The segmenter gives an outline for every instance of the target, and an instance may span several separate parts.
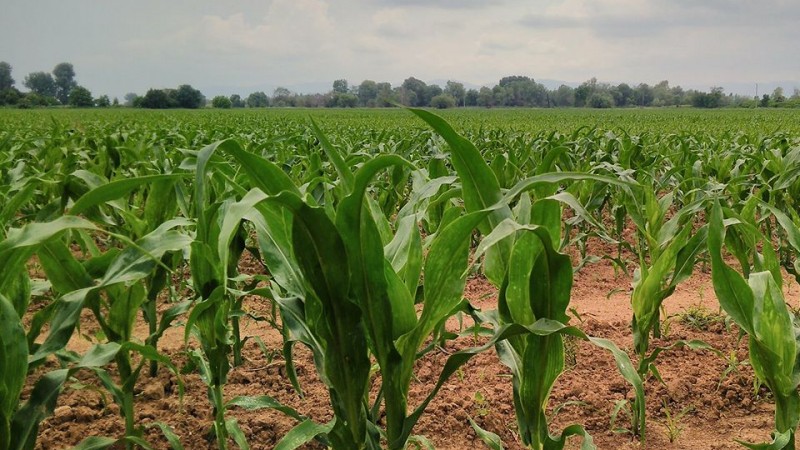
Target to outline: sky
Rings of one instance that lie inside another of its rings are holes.
[[[0,61],[10,62],[19,89],[26,73],[49,70],[62,61],[73,63],[79,83],[98,95],[122,96],[129,91],[142,94],[148,89],[190,84],[208,95],[252,92],[284,86],[297,91],[329,90],[333,80],[345,78],[353,85],[367,79],[398,84],[411,75],[429,83],[452,79],[471,85],[494,85],[502,76],[515,75],[577,83],[596,77],[599,81],[655,84],[666,79],[673,85],[702,89],[718,85],[754,90],[756,83],[782,82],[789,93],[800,81],[800,0],[237,0],[0,0]]]

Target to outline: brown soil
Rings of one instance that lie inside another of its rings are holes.
[[[610,354],[581,341],[568,341],[569,367],[557,382],[550,402],[552,409],[564,405],[551,425],[554,433],[573,423],[584,424],[600,449],[743,449],[734,439],[761,442],[767,440],[773,423],[774,406],[764,388],[754,388],[753,373],[748,364],[746,343],[738,340],[736,327],[726,323],[719,310],[708,273],[699,268],[667,301],[664,337],[653,344],[665,344],[681,339],[702,339],[721,353],[677,349],[661,355],[657,363],[664,385],[653,379],[646,381],[648,426],[646,445],[623,432],[612,432],[610,421],[616,402],[631,397],[630,389],[618,373]],[[522,449],[516,431],[510,376],[493,351],[476,356],[445,384],[422,418],[414,432],[427,438],[439,449],[486,448],[469,425],[469,418],[501,437],[507,449]],[[273,353],[267,358],[252,339],[246,344],[244,365],[232,370],[224,393],[230,398],[241,395],[270,395],[317,421],[329,421],[328,393],[316,375],[309,351],[297,345],[296,364],[305,396],[295,393],[285,375],[280,335],[263,322],[246,321],[241,334],[260,337]],[[145,427],[145,438],[157,448],[170,448],[154,423],[163,422],[173,428],[187,449],[216,448],[208,437],[212,414],[203,382],[194,374],[183,376],[185,396],[179,399],[176,376],[162,369],[156,379],[142,373],[136,396],[137,422]],[[576,275],[572,301],[579,318],[572,320],[590,335],[608,338],[630,352],[632,338],[630,328],[630,278],[616,271],[605,261],[587,266]],[[124,424],[109,395],[96,388],[83,388],[75,382],[61,394],[55,414],[41,425],[38,449],[55,449],[73,446],[89,435],[121,437]],[[237,419],[253,449],[271,449],[297,422],[269,409],[251,412],[235,408],[228,416]],[[448,344],[447,348],[431,352],[419,362],[409,404],[415,406],[430,391],[449,352],[475,345],[473,338],[465,337]],[[469,280],[466,298],[479,308],[494,309],[497,291],[479,276]],[[160,341],[160,348],[180,367],[186,364],[182,328],[174,327]],[[267,315],[270,309],[267,301],[252,297],[245,305],[250,312]],[[798,287],[787,279],[787,302],[795,308],[800,301]],[[89,341],[77,336],[70,345],[76,352],[88,348]],[[99,385],[91,373],[80,373],[78,381],[89,386]],[[91,317],[85,315],[81,334],[92,335]],[[627,427],[627,417],[620,413],[615,427]],[[579,448],[580,440],[572,439],[567,448]],[[140,323],[138,332],[143,336],[147,327]],[[317,443],[306,448],[322,448]]]

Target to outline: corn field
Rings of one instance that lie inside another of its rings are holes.
[[[559,409],[550,398],[560,377],[572,368],[575,344],[612,360],[624,395],[608,406],[607,429],[644,449],[659,423],[681,432],[675,410],[652,418],[650,391],[665,383],[661,368],[682,351],[734,358],[704,340],[669,334],[671,296],[697,272],[708,271],[726,332],[748,351],[729,372],[746,365],[772,416],[761,443],[747,443],[737,435],[719,435],[719,441],[755,449],[793,449],[800,415],[797,306],[785,294],[800,279],[800,116],[791,111],[451,111],[442,117],[424,110],[355,111],[155,112],[0,111],[0,450],[46,448],[38,441],[58,415],[90,404],[62,404],[65,393],[76,392],[119,417],[115,434],[84,434],[60,445],[79,449],[194,448],[172,418],[193,415],[206,448],[428,449],[435,444],[419,430],[420,421],[437,419],[429,406],[481,358],[496,358],[511,395],[509,408],[516,420],[502,433],[485,419],[484,396],[473,398],[479,413],[462,418],[479,448],[597,449],[588,426],[554,420]],[[593,334],[573,308],[573,280],[603,262],[630,278],[627,343]],[[144,417],[138,405],[152,394],[149,387],[166,379],[179,407]],[[281,386],[253,384],[241,396],[225,391],[233,376],[238,384],[252,370],[274,370]],[[262,410],[291,422],[288,430],[257,430],[242,417]],[[299,400],[309,396],[307,378],[313,375],[327,412],[310,414]],[[469,282],[477,278],[489,287],[493,301],[480,307],[466,297]],[[204,406],[182,401],[190,390],[203,390]],[[164,338],[179,333],[180,347],[164,349]],[[268,342],[263,329],[280,338]]]

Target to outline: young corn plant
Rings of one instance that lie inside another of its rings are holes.
[[[445,380],[478,351],[464,352],[451,356],[431,394],[412,412],[408,411],[407,399],[415,361],[420,357],[420,350],[439,324],[452,314],[463,298],[472,231],[491,211],[473,213],[455,219],[430,238],[430,247],[424,263],[417,226],[402,226],[398,232],[405,234],[385,247],[367,193],[369,184],[380,170],[410,164],[395,155],[382,155],[369,160],[350,177],[340,180],[339,195],[343,195],[335,209],[318,206],[314,200],[302,194],[277,166],[261,158],[243,151],[233,140],[214,145],[224,149],[241,163],[255,187],[230,209],[238,212],[224,222],[246,218],[256,225],[268,269],[285,295],[277,296],[288,341],[301,343],[311,348],[319,375],[329,388],[335,419],[327,424],[317,424],[291,413],[302,421],[280,444],[291,448],[317,436],[337,449],[380,448],[382,435],[390,449],[404,449],[416,423]],[[382,373],[380,394],[372,407],[368,403],[372,366],[370,355],[374,356]],[[420,265],[424,265],[423,308],[418,318],[414,308]],[[381,403],[385,412],[385,430],[381,431],[377,425]],[[256,405],[255,400],[235,399],[229,406]],[[262,397],[261,403],[274,408],[274,402]],[[330,158],[337,166],[344,162],[340,156]],[[337,150],[326,145],[326,153],[333,155]],[[290,222],[285,222],[284,211],[289,212]]]
[[[241,221],[238,215],[230,211],[235,208],[233,196],[229,193],[227,166],[211,161],[217,145],[210,145],[197,152],[195,160],[194,211],[197,217],[195,237],[190,246],[190,265],[194,290],[197,299],[192,307],[185,329],[185,342],[194,334],[200,344],[200,349],[192,350],[189,355],[207,387],[208,397],[213,409],[213,435],[220,450],[227,450],[231,436],[241,448],[247,448],[246,440],[235,419],[226,419],[225,413],[227,409],[224,396],[224,389],[231,366],[231,355],[239,355],[241,344],[238,333],[237,303],[232,280],[240,257],[244,249],[244,242],[240,234]],[[209,171],[212,166],[218,171]]]
[[[637,372],[643,380],[651,374],[661,380],[655,361],[659,354],[676,346],[687,346],[694,349],[706,349],[710,346],[698,341],[678,341],[666,347],[651,348],[651,336],[660,337],[660,314],[665,300],[675,292],[676,286],[691,275],[698,255],[705,247],[708,226],[701,226],[697,231],[692,230],[693,216],[703,208],[703,200],[679,209],[667,220],[667,215],[673,204],[672,192],[657,199],[654,186],[651,184],[633,192],[626,203],[628,213],[636,227],[638,238],[636,249],[639,259],[639,267],[635,270],[631,301],[633,312],[632,326],[635,352],[638,359]],[[631,417],[631,433],[645,440],[644,397],[634,399]]]
[[[555,249],[561,244],[561,198],[556,197],[552,184],[573,179],[593,180],[621,184],[614,180],[588,174],[563,173],[542,173],[522,181],[503,195],[495,175],[471,143],[459,135],[441,118],[422,110],[411,110],[443,136],[450,146],[454,166],[460,176],[467,210],[476,209],[472,214],[490,211],[485,217],[489,222],[486,236],[476,251],[475,259],[486,253],[485,265],[488,276],[501,276],[498,311],[486,314],[476,313],[477,320],[494,325],[495,334],[486,345],[494,345],[502,362],[511,369],[515,409],[522,442],[528,448],[539,450],[558,450],[563,448],[569,435],[582,435],[585,449],[594,448],[592,439],[581,425],[568,426],[560,435],[550,435],[546,410],[553,385],[564,369],[564,335],[577,336],[611,352],[623,377],[633,385],[638,397],[643,395],[643,385],[628,356],[608,340],[590,338],[578,329],[567,324],[573,270],[570,258]],[[524,196],[515,218],[507,203],[528,189],[543,197],[530,205],[530,197]],[[497,446],[496,437],[473,424],[478,434],[490,438],[492,446]],[[496,225],[490,222],[501,219]]]
[[[50,332],[42,344],[33,343],[41,329],[42,315],[35,316],[27,336],[20,319],[30,300],[30,284],[25,263],[34,253],[38,253],[41,261],[46,249],[63,247],[62,235],[71,231],[86,230],[98,231],[92,223],[74,216],[63,216],[51,222],[29,224],[22,228],[9,230],[7,238],[0,242],[0,258],[9,263],[0,273],[0,286],[7,295],[0,295],[0,314],[4,325],[0,334],[0,395],[0,448],[20,450],[34,447],[40,422],[53,412],[59,395],[68,379],[78,370],[87,369],[103,374],[103,367],[122,355],[138,349],[136,345],[113,342],[93,345],[86,354],[67,363],[68,367],[48,372],[36,381],[27,401],[19,407],[19,397],[28,373],[40,365],[44,358],[63,349],[71,336],[82,306],[82,297],[102,287],[94,287],[59,297],[44,315],[52,316]],[[134,434],[130,433],[120,440],[110,440],[128,445],[145,443]],[[51,279],[55,286],[70,276],[63,271]]]
[[[731,212],[726,214],[718,202],[712,208],[709,233],[708,246],[712,262],[712,282],[721,306],[747,335],[750,361],[756,375],[771,391],[775,400],[775,429],[772,442],[764,444],[739,443],[751,449],[774,449],[791,450],[795,448],[795,436],[800,418],[800,395],[797,390],[800,383],[800,363],[797,358],[799,329],[796,319],[787,307],[783,295],[779,261],[770,241],[748,220],[739,218]],[[738,233],[749,236],[748,240],[762,246],[760,254],[754,246],[752,253],[753,259],[748,261],[749,275],[745,278],[725,262],[723,251],[726,247],[726,231],[737,228]]]

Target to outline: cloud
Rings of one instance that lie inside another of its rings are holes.
[[[401,7],[415,7],[433,9],[485,9],[499,7],[506,3],[504,0],[374,0],[375,3],[382,6]]]
[[[263,55],[282,58],[295,58],[299,56],[309,56],[333,45],[332,38],[335,33],[335,24],[328,15],[328,4],[320,0],[275,0],[264,17],[254,21],[243,13],[235,13],[227,16],[205,15],[198,21],[184,28],[160,36],[128,40],[127,46],[137,50],[150,51],[154,48],[161,48],[164,53],[185,53],[193,51],[221,57],[228,55],[246,55],[253,52]]]

